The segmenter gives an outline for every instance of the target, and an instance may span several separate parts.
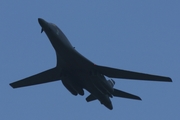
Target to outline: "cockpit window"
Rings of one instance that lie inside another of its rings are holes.
[[[53,26],[57,27],[55,24],[51,23]]]
[[[51,23],[56,29],[56,34],[59,34],[60,30],[55,24]]]
[[[65,44],[72,47],[72,45],[71,44],[63,33],[55,24],[51,23],[49,23],[53,26],[51,26],[53,31],[54,32],[58,35],[59,39]]]

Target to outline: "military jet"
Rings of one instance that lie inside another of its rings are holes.
[[[34,85],[50,82],[61,80],[63,85],[66,87],[69,92],[76,96],[78,95],[84,95],[84,90],[87,90],[90,94],[86,99],[87,103],[94,100],[99,100],[101,104],[112,110],[113,108],[110,98],[114,96],[117,97],[129,98],[130,99],[141,100],[141,98],[135,95],[116,89],[114,87],[115,82],[111,79],[106,78],[114,78],[129,79],[138,80],[157,81],[172,82],[171,78],[167,77],[142,73],[125,70],[108,67],[97,65],[92,62],[83,56],[78,52],[76,50],[71,44],[67,38],[64,34],[55,24],[47,22],[41,18],[38,18],[38,21],[41,27],[41,33],[45,32],[55,50],[57,61],[57,63],[55,67],[37,74],[23,79],[9,84],[14,88],[16,88]]]

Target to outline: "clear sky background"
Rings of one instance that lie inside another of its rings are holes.
[[[15,1],[6,0],[6,1],[1,0],[0,5],[0,97],[0,119],[3,120],[92,120],[178,120],[180,119],[180,0],[115,0],[111,2],[107,0],[96,1],[68,0],[52,0],[48,2],[43,0],[36,1],[36,0],[25,1],[21,0]],[[45,34],[40,33],[41,28],[37,20],[39,17],[56,24],[66,35],[69,40],[76,49],[83,55],[96,64],[108,66],[123,69],[153,74],[168,76],[173,79],[173,83],[139,81],[115,79],[116,83],[115,88],[132,93],[141,97],[142,101],[131,100],[120,98],[115,98],[111,99],[114,107],[112,111],[103,106],[97,101],[88,103],[84,100],[89,94],[87,91],[84,96],[74,96],[70,94],[62,84],[61,81],[29,87],[16,89],[12,89],[9,85],[10,83],[54,67],[56,64],[55,52],[48,39]]]

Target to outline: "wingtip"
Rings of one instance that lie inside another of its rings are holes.
[[[10,83],[9,85],[13,88],[12,84]]]
[[[156,81],[165,82],[173,82],[171,78],[169,77],[163,77],[159,80]]]
[[[169,77],[165,77],[167,78],[163,81],[166,82],[173,82],[171,78]]]
[[[169,82],[173,82],[171,78],[169,76]]]
[[[12,84],[13,83],[8,84],[13,88],[14,88]]]
[[[16,88],[13,83],[8,84],[13,88]]]
[[[132,99],[137,100],[143,101],[142,100],[139,96],[134,96],[135,97]]]
[[[139,97],[136,99],[141,101],[143,100]]]

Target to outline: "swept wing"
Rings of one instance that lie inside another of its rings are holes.
[[[97,70],[102,74],[103,74],[108,77],[115,78],[129,79],[140,80],[155,81],[170,82],[172,82],[171,78],[162,76],[148,74],[136,72],[124,70],[113,68],[103,66],[95,65],[96,70]]]
[[[48,70],[47,70],[43,72],[37,74],[23,79],[15,82],[11,83],[10,84],[11,87],[16,88],[28,86],[39,84],[50,82],[51,82],[55,81],[60,80],[60,73],[59,73],[57,68],[53,68]]]

